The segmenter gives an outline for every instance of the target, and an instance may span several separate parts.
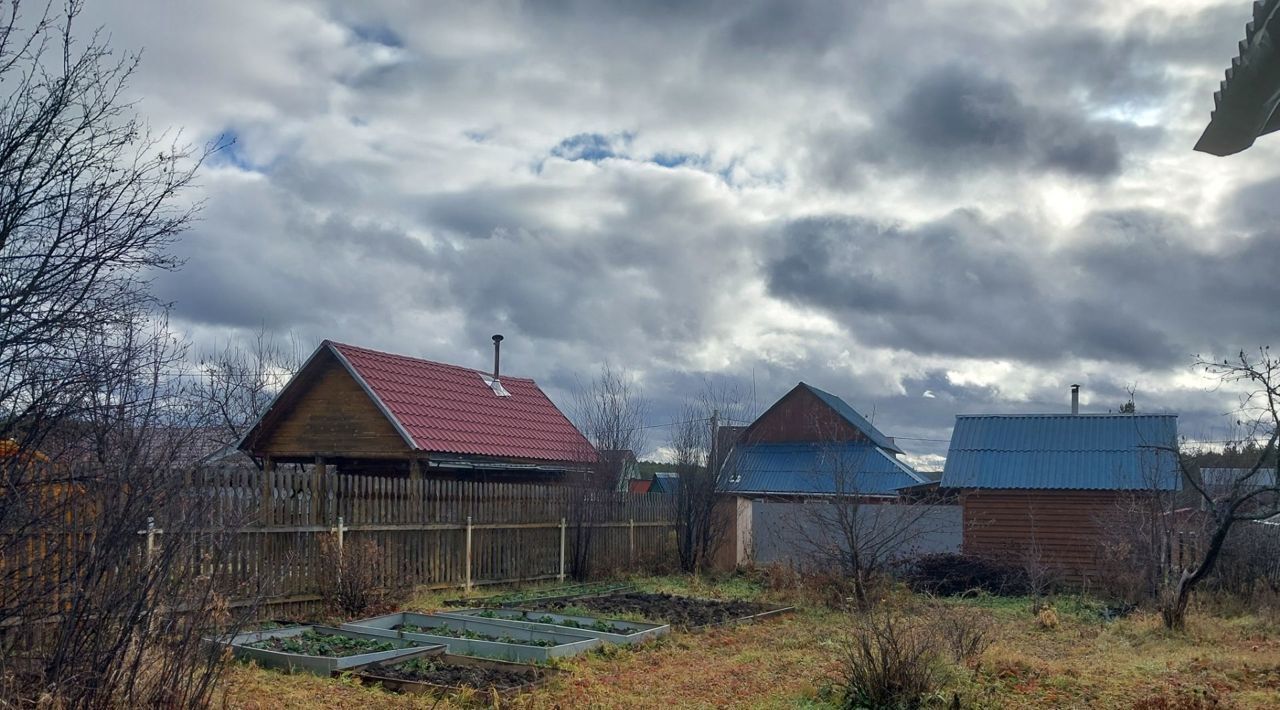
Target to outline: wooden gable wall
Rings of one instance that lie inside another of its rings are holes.
[[[251,451],[256,455],[272,457],[279,460],[317,456],[394,457],[409,455],[410,449],[402,437],[361,386],[331,353],[322,353],[294,383],[298,390],[285,393],[265,422]]]
[[[786,395],[754,422],[745,435],[745,440],[749,443],[843,442],[848,441],[866,441],[867,437],[805,387],[798,387]]]

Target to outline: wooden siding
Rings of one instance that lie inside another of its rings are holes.
[[[313,377],[307,382],[298,382],[299,392],[289,393],[289,402],[281,402],[281,413],[272,421],[264,422],[264,429],[252,453],[282,459],[320,455],[337,456],[406,456],[410,451],[408,445],[361,386],[332,355],[325,353],[321,362],[315,363]]]
[[[1109,517],[1113,520],[1121,494],[1113,491],[1072,491],[978,490],[965,492],[962,496],[964,531],[963,549],[965,553],[993,557],[1020,564],[1039,563],[1052,570],[1059,579],[1070,584],[1088,584],[1107,574],[1102,546],[1107,534],[1105,520]]]
[[[753,423],[745,435],[747,443],[828,442],[841,442],[867,440],[863,434],[811,392],[799,387],[780,400]]]

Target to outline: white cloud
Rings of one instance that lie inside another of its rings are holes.
[[[561,400],[572,378],[605,358],[644,373],[655,398],[669,408],[702,373],[761,378],[761,399],[779,395],[800,379],[822,383],[860,406],[875,405],[886,430],[944,436],[952,413],[1056,404],[1068,379],[1091,376],[1100,406],[1125,382],[1141,380],[1153,405],[1211,411],[1186,377],[1187,356],[1055,358],[1020,349],[967,357],[882,338],[831,305],[802,305],[771,292],[766,271],[779,229],[808,216],[843,216],[920,228],[962,211],[982,216],[969,253],[1025,260],[1047,294],[1107,286],[1103,268],[1083,260],[1061,272],[1053,259],[1089,241],[1098,213],[1141,208],[1166,215],[1171,245],[1194,239],[1204,255],[1216,255],[1267,224],[1222,228],[1221,211],[1245,184],[1271,175],[1280,144],[1265,138],[1245,156],[1220,161],[1189,152],[1243,28],[1244,9],[1201,3],[1094,3],[1091,9],[989,2],[834,6],[825,3],[727,2],[705,7],[526,2],[386,3],[129,1],[91,4],[91,23],[106,23],[116,49],[146,49],[133,89],[156,126],[181,126],[198,142],[232,132],[240,142],[201,176],[204,218],[179,246],[188,266],[158,286],[201,341],[264,321],[313,342],[327,336],[443,360],[484,365],[489,333],[505,331],[513,371],[542,378]],[[944,161],[941,149],[917,153],[890,121],[929,77],[980,60],[986,78],[974,80],[1010,126],[1026,125],[1032,146],[986,146],[981,124],[938,145],[959,147]],[[1195,315],[1157,323],[1172,344],[1274,337],[1276,324],[1229,318],[1205,330],[1204,314],[1238,307],[1204,278]],[[954,261],[928,258],[929,240],[866,267],[918,294],[953,276]],[[924,300],[898,324],[923,328],[941,310],[968,317],[985,307],[976,299],[955,304]],[[1159,289],[1191,285],[1133,272],[1157,291],[1127,304],[1145,325],[1163,301]],[[1039,120],[1072,137],[1071,156],[1048,151]],[[1002,325],[1051,342],[1053,323],[1012,319]],[[552,155],[564,140],[600,135],[598,150]],[[1029,291],[1008,306],[1028,315],[1047,305]]]

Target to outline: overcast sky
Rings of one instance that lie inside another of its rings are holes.
[[[86,24],[105,24],[115,49],[144,51],[133,87],[140,111],[156,128],[181,127],[191,141],[235,139],[201,174],[202,219],[177,246],[187,266],[155,284],[198,345],[265,326],[295,335],[308,349],[325,338],[481,368],[490,366],[490,334],[504,332],[504,371],[536,378],[565,409],[573,382],[607,360],[637,373],[660,424],[705,375],[738,382],[762,409],[801,379],[840,395],[901,441],[916,462],[937,463],[950,431],[956,413],[1066,411],[1069,383],[1082,383],[1085,411],[1118,409],[1135,383],[1139,411],[1179,411],[1184,436],[1223,437],[1234,400],[1191,371],[1192,358],[1277,341],[1280,137],[1225,160],[1191,152],[1250,12],[1249,2],[746,2],[543,0],[523,2],[219,2],[120,0],[90,3]]]

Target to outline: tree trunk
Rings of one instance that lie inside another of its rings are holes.
[[[1202,560],[1195,570],[1190,572],[1184,570],[1179,579],[1176,589],[1171,598],[1166,599],[1161,610],[1163,621],[1167,629],[1180,630],[1185,627],[1185,615],[1191,591],[1212,569],[1223,547],[1228,534],[1235,520],[1235,511],[1234,506],[1218,519],[1218,525],[1209,541]]]

